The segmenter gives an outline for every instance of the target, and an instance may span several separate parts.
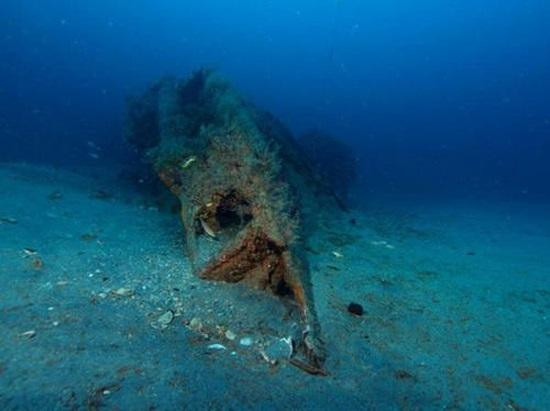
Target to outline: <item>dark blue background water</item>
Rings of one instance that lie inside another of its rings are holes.
[[[125,95],[143,89],[149,82],[166,73],[184,75],[204,64],[220,69],[252,100],[281,117],[297,134],[316,126],[353,144],[361,163],[364,189],[375,192],[487,193],[502,192],[515,196],[550,195],[550,3],[546,0],[376,1],[351,0],[267,1],[97,1],[3,0],[0,11],[0,159],[37,161],[58,164],[113,162],[125,156],[122,128]],[[102,148],[99,160],[89,157],[89,140]]]

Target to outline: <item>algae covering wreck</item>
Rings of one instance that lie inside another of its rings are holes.
[[[255,107],[244,99],[219,75],[208,70],[199,70],[188,79],[164,78],[151,86],[144,94],[129,100],[127,122],[127,139],[152,166],[162,181],[179,200],[181,207],[181,220],[185,229],[187,253],[195,273],[205,279],[247,283],[280,295],[290,295],[300,307],[303,323],[303,334],[296,344],[297,351],[306,356],[310,366],[320,369],[325,357],[316,315],[309,270],[304,251],[304,241],[314,225],[316,205],[321,201],[333,201],[327,191],[313,176],[300,149],[287,129],[271,115]]]

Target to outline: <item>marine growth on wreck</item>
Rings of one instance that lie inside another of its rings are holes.
[[[286,128],[271,115],[255,107],[244,99],[219,75],[208,70],[198,70],[189,79],[164,78],[154,84],[142,95],[128,100],[127,139],[152,166],[160,179],[178,199],[181,205],[180,215],[185,231],[186,250],[195,273],[204,279],[246,283],[282,295],[291,295],[300,308],[303,321],[303,333],[299,348],[313,366],[320,368],[325,357],[320,336],[307,261],[304,256],[303,243],[315,213],[307,212],[317,196],[326,194],[310,172],[300,148]]]

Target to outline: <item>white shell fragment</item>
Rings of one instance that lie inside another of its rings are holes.
[[[23,332],[20,334],[20,338],[21,337],[29,339],[31,339],[36,336],[36,331],[34,330],[29,330],[27,331]]]
[[[291,337],[277,339],[270,344],[266,347],[262,354],[265,360],[272,364],[273,364],[283,359],[287,359],[291,357],[293,353],[293,346]]]
[[[232,341],[236,339],[236,334],[230,330],[228,330],[225,332],[225,336],[228,340]]]
[[[203,229],[210,237],[215,238],[216,238],[216,235],[212,228],[202,219],[200,219],[200,222]]]
[[[115,290],[113,292],[114,294],[121,297],[127,297],[133,295],[134,291],[131,289],[123,287],[122,287]]]
[[[26,256],[34,256],[38,254],[37,250],[30,248],[26,247],[28,248],[23,248],[23,254]]]
[[[157,318],[157,320],[151,323],[151,326],[156,329],[163,329],[167,328],[169,324],[173,321],[174,317],[174,313],[170,310],[168,310]]]
[[[209,350],[226,350],[226,347],[224,345],[217,343],[213,343],[215,344],[210,344],[208,347]]]
[[[173,320],[174,316],[173,312],[169,310],[160,316],[157,321],[161,326],[168,326]]]
[[[253,342],[252,338],[250,337],[244,337],[240,339],[240,345],[243,346],[251,346]]]
[[[189,325],[189,328],[197,332],[199,332],[201,331],[203,327],[202,323],[200,319],[196,317],[195,317],[190,321]]]

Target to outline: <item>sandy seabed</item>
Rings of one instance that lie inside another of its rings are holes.
[[[316,306],[328,355],[326,377],[311,376],[282,359],[273,367],[260,354],[296,330],[297,310],[292,302],[241,285],[206,282],[193,276],[183,251],[183,234],[175,214],[163,211],[123,180],[110,176],[108,171],[85,174],[21,164],[2,164],[0,172],[0,409],[477,409],[548,409],[550,357],[550,204],[494,201],[378,201],[363,209],[325,219],[307,246]],[[353,301],[364,306],[363,316],[350,315],[346,306]]]

